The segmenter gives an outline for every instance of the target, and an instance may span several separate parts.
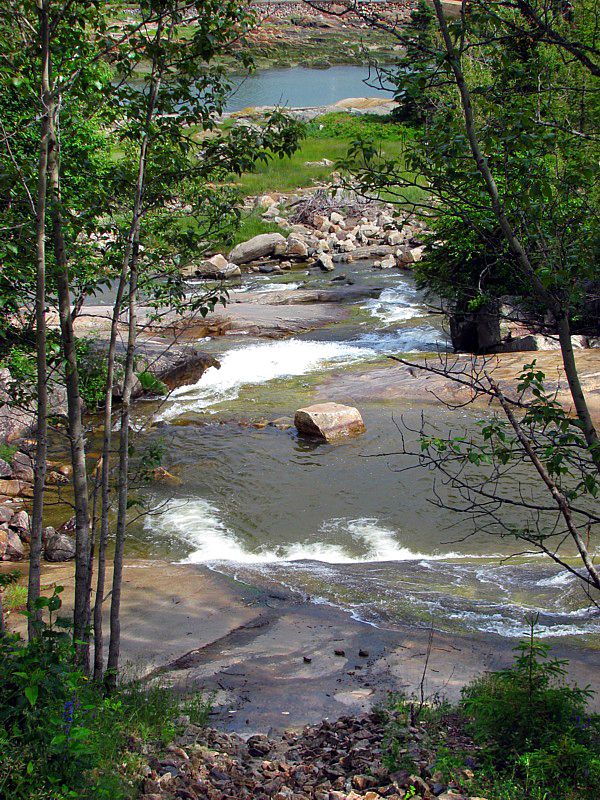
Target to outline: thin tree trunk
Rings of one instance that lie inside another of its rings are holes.
[[[110,638],[107,668],[108,672],[107,686],[115,688],[120,654],[120,610],[128,493],[129,447],[129,431],[130,407],[134,373],[133,373],[137,327],[137,263],[138,255],[136,242],[131,262],[129,289],[129,324],[122,407],[120,417],[121,421],[119,453],[118,507],[110,619]]]
[[[68,261],[65,246],[61,208],[59,165],[59,147],[55,115],[49,118],[49,143],[48,176],[50,187],[53,244],[57,267],[57,282],[62,350],[65,362],[65,380],[67,392],[68,416],[68,430],[72,461],[76,527],[75,592],[74,609],[74,638],[78,662],[87,670],[89,658],[89,636],[87,632],[90,605],[89,582],[90,526],[85,444],[76,350],[70,299]]]
[[[579,378],[573,353],[568,312],[561,301],[550,292],[542,283],[504,212],[497,185],[479,144],[470,93],[462,69],[459,56],[452,41],[443,12],[442,0],[432,0],[448,57],[460,95],[465,123],[465,128],[473,158],[484,181],[491,202],[492,208],[505,238],[521,272],[530,282],[535,295],[542,301],[554,316],[558,329],[563,364],[577,416],[581,424],[583,433],[596,469],[600,472],[600,440],[593,424]]]
[[[131,225],[125,250],[123,266],[127,266],[130,258],[129,281],[129,314],[128,337],[122,405],[119,453],[118,507],[111,603],[110,622],[111,627],[107,667],[108,671],[107,684],[108,688],[115,688],[120,654],[120,608],[127,506],[129,458],[129,426],[130,410],[137,329],[137,290],[139,247],[139,240],[149,143],[149,129],[155,109],[161,82],[161,72],[156,60],[153,66],[153,79],[146,114],[146,130],[141,143]],[[159,41],[162,31],[162,22],[159,22],[155,40]]]
[[[36,445],[30,547],[27,608],[30,615],[28,619],[28,637],[30,641],[39,634],[39,623],[42,611],[36,609],[36,602],[40,594],[44,494],[47,458],[47,427],[48,405],[45,296],[46,238],[46,207],[49,131],[49,118],[54,112],[49,80],[50,70],[50,51],[48,9],[46,3],[37,2],[40,31],[42,67],[41,74],[41,97],[43,109],[39,150],[37,199],[36,205],[36,319],[37,404],[36,425]]]
[[[109,488],[110,472],[110,453],[112,437],[112,403],[118,326],[131,256],[131,239],[129,238],[126,245],[112,317],[108,356],[108,361],[104,415],[104,433],[102,457],[102,471],[101,488],[102,508],[101,525],[98,549],[96,595],[94,609],[94,680],[99,683],[103,677],[104,663],[103,621],[102,614],[104,598],[106,567],[106,556],[109,526],[110,494]]]

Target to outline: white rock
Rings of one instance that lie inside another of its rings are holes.
[[[326,253],[322,252],[318,254],[317,262],[321,269],[325,271],[334,271],[334,265],[331,256]]]
[[[245,242],[239,244],[233,248],[229,255],[230,261],[240,265],[261,258],[272,255],[278,243],[286,242],[285,238],[279,233],[267,233],[265,234],[260,234]]]
[[[255,207],[269,208],[277,204],[277,200],[272,196],[267,194],[256,198],[255,203]]]
[[[294,423],[299,432],[311,437],[330,441],[364,432],[366,429],[360,413],[357,408],[335,403],[322,403],[303,408],[296,411]]]
[[[219,253],[206,260],[205,264],[214,266],[218,271],[226,267],[228,263],[227,259],[221,254]]]
[[[402,243],[403,237],[399,231],[395,230],[391,230],[386,232],[385,239],[387,243],[391,246],[396,246]]]

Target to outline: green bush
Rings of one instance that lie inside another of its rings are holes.
[[[12,445],[0,443],[0,459],[1,459],[10,464],[14,456],[18,449],[16,445]]]
[[[548,645],[535,640],[533,629],[528,640],[519,644],[513,665],[505,670],[484,675],[465,688],[462,693],[462,707],[470,720],[470,728],[475,740],[483,746],[484,757],[496,771],[521,781],[525,797],[543,796],[543,790],[554,791],[553,797],[596,798],[598,781],[600,777],[600,716],[587,712],[587,703],[593,693],[588,687],[582,689],[565,683],[566,661],[550,658]]]
[[[183,699],[164,686],[134,681],[123,683],[116,692],[108,697],[74,665],[74,652],[68,622],[53,617],[60,607],[59,586],[51,598],[39,598],[38,607],[49,612],[49,624],[41,626],[40,637],[26,645],[15,635],[0,636],[0,797],[15,800],[66,800],[71,797],[86,800],[124,800],[138,796],[139,770],[149,745],[160,750],[175,734],[177,717],[186,712],[198,725],[206,722],[211,701],[196,695]]]
[[[145,393],[163,396],[167,394],[168,388],[160,379],[148,371],[144,370],[136,375]]]
[[[104,404],[108,371],[107,353],[94,347],[94,341],[88,338],[76,339],[76,346],[80,383],[80,393],[87,411],[94,412]]]

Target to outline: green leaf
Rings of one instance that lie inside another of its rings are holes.
[[[39,687],[36,685],[33,686],[30,686],[25,688],[24,692],[27,699],[32,707],[34,707],[38,699]]]

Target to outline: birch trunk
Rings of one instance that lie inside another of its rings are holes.
[[[59,163],[59,144],[55,112],[49,119],[49,139],[48,176],[50,191],[53,248],[57,266],[57,283],[62,351],[65,363],[65,376],[68,410],[68,433],[72,458],[76,530],[74,621],[74,638],[78,663],[87,671],[89,657],[89,637],[87,630],[90,609],[89,580],[90,533],[89,504],[84,432],[82,416],[83,409],[79,388],[79,377],[69,289],[69,268],[65,245],[61,207]]]
[[[41,61],[41,99],[44,112],[42,116],[38,166],[38,182],[36,204],[36,295],[35,311],[36,323],[37,404],[36,423],[36,444],[31,529],[27,608],[31,615],[28,619],[28,637],[30,641],[38,635],[41,612],[36,610],[35,605],[40,592],[44,494],[47,457],[47,428],[48,402],[45,305],[46,301],[46,251],[46,207],[49,131],[49,118],[54,112],[52,94],[50,90],[50,55],[49,24],[47,2],[38,2],[37,6],[40,29]]]

